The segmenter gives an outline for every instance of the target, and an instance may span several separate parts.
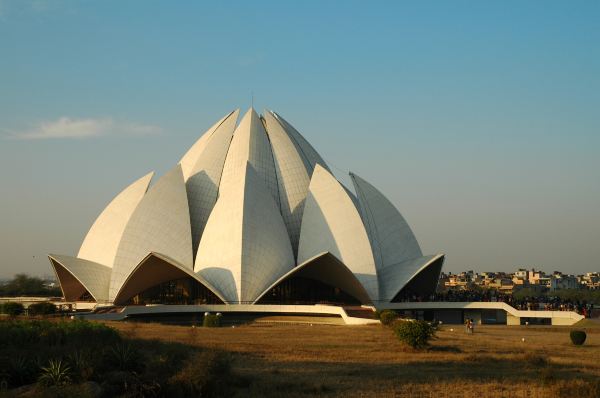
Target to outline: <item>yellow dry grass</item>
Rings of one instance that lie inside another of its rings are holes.
[[[176,342],[231,352],[233,373],[247,381],[238,387],[239,396],[296,396],[319,395],[327,396],[462,397],[480,396],[499,397],[600,397],[600,328],[587,328],[588,338],[584,346],[572,346],[569,337],[570,328],[486,326],[478,327],[474,335],[467,335],[460,326],[443,326],[428,350],[415,351],[406,347],[397,340],[390,329],[379,326],[278,325],[266,324],[211,329],[144,323],[115,322],[110,324],[131,337]]]

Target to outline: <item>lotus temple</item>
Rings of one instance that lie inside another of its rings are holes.
[[[239,110],[230,113],[207,130],[172,169],[157,179],[152,172],[139,178],[117,195],[98,216],[86,235],[76,256],[50,254],[49,258],[58,278],[66,301],[91,303],[96,307],[119,307],[139,312],[149,308],[171,311],[218,310],[288,312],[336,312],[335,307],[384,308],[409,296],[427,296],[435,292],[444,259],[444,254],[424,255],[407,222],[391,202],[376,188],[354,173],[350,173],[352,188],[339,182],[321,156],[297,130],[277,113],[268,110],[261,115],[251,108],[239,119]]]

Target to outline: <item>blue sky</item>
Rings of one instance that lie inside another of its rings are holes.
[[[600,271],[600,3],[596,1],[464,2],[358,2],[343,1],[263,2],[53,1],[0,0],[0,249],[3,253],[0,278],[19,272],[51,274],[46,253],[75,254],[90,225],[108,201],[125,186],[152,169],[161,174],[170,168],[205,129],[234,108],[249,108],[252,92],[256,109],[273,108],[300,130],[346,182],[343,172],[352,171],[374,184],[392,200],[410,223],[426,253],[446,252],[445,270],[511,270],[520,266],[572,272]]]

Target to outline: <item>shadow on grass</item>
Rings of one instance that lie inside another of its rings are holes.
[[[454,346],[430,346],[427,350],[430,352],[437,352],[456,353],[460,353],[464,352],[458,347]]]
[[[425,387],[437,383],[444,383],[450,385],[477,385],[483,383],[519,383],[541,386],[565,382],[569,383],[576,379],[584,383],[598,383],[595,375],[585,373],[571,366],[549,362],[540,356],[526,354],[521,358],[499,360],[490,356],[474,354],[465,356],[463,360],[445,361],[417,361],[399,364],[395,363],[381,364],[325,362],[305,361],[298,362],[280,361],[271,361],[249,354],[237,354],[234,367],[236,372],[252,381],[243,393],[249,396],[291,396],[314,395],[334,395],[338,396],[369,394],[374,391],[396,391],[408,383]]]

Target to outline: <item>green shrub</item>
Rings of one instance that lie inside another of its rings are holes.
[[[391,310],[383,310],[379,315],[380,320],[383,325],[388,326],[392,325],[399,317],[397,313],[395,311]]]
[[[57,309],[55,305],[50,302],[39,302],[41,303],[37,303],[31,304],[28,308],[28,314],[31,315],[44,315],[53,314],[57,312]]]
[[[15,302],[7,302],[1,305],[0,310],[3,314],[7,314],[11,316],[15,316],[20,315],[24,313],[24,307],[21,303]]]
[[[429,344],[429,340],[435,335],[435,329],[432,325],[425,321],[415,320],[406,321],[396,322],[394,325],[394,331],[396,335],[401,341],[410,346],[417,349],[424,348]]]
[[[573,344],[576,345],[583,345],[586,339],[587,335],[586,335],[585,331],[579,330],[572,330],[570,333],[570,337]]]
[[[203,320],[203,326],[206,327],[217,327],[221,326],[221,316],[216,314],[205,314]]]

